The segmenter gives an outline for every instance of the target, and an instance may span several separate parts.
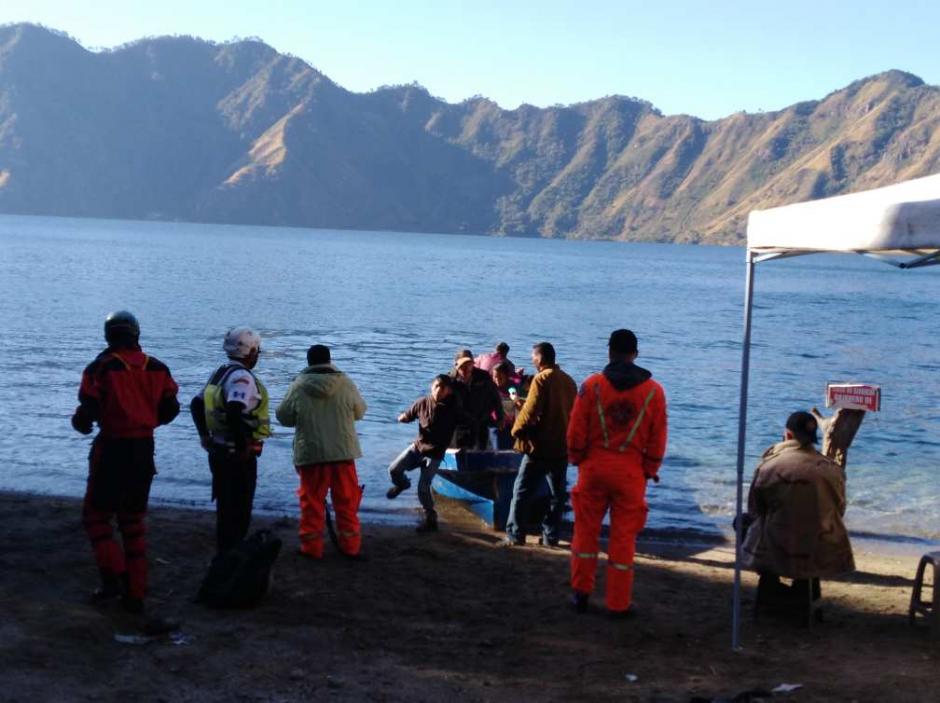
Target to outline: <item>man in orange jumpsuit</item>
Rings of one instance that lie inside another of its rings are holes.
[[[618,329],[609,338],[609,363],[602,372],[591,376],[581,385],[571,416],[567,433],[569,462],[578,466],[578,482],[570,494],[575,516],[571,563],[572,604],[577,612],[586,612],[594,583],[603,517],[610,510],[606,587],[606,606],[612,616],[630,615],[636,537],[645,524],[648,509],[645,497],[647,479],[658,483],[657,473],[663,459],[667,436],[666,400],[662,386],[652,379],[650,372],[633,364],[637,354],[637,338],[630,330]]]

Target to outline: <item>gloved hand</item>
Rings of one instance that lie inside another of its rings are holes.
[[[93,430],[93,421],[78,409],[71,418],[72,427],[81,434],[86,435],[90,434]]]

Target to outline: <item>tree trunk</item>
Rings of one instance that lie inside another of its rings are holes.
[[[815,406],[811,411],[823,432],[822,453],[826,456],[839,464],[845,471],[847,460],[847,452],[865,416],[865,411],[852,409],[837,409],[831,417],[825,418]]]

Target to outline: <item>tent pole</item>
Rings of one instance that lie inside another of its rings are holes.
[[[741,587],[742,527],[743,479],[746,432],[748,387],[749,378],[752,308],[755,256],[749,248],[747,254],[744,317],[744,327],[742,349],[737,458],[735,540],[735,563],[733,597],[732,636],[732,648],[736,651],[740,649]]]

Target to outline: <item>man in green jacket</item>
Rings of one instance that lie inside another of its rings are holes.
[[[358,483],[355,461],[362,454],[354,424],[365,415],[366,405],[353,381],[333,365],[329,348],[322,345],[312,345],[307,353],[308,367],[296,377],[276,411],[276,417],[283,426],[296,428],[293,444],[293,460],[300,479],[299,495],[301,512],[299,532],[301,555],[317,559],[323,556],[323,532],[326,516],[326,494],[330,491],[336,516],[338,547],[345,556],[358,557],[361,542],[358,512],[362,491]]]
[[[542,481],[547,481],[551,495],[549,512],[543,521],[541,543],[552,548],[558,544],[558,534],[567,496],[567,449],[566,436],[569,418],[577,393],[577,384],[556,363],[555,349],[549,342],[540,342],[533,347],[532,362],[538,373],[533,377],[527,398],[516,416],[511,432],[515,442],[514,448],[524,454],[515,482],[506,529],[508,546],[525,544],[525,533],[521,520],[526,514],[530,497],[534,495]]]

